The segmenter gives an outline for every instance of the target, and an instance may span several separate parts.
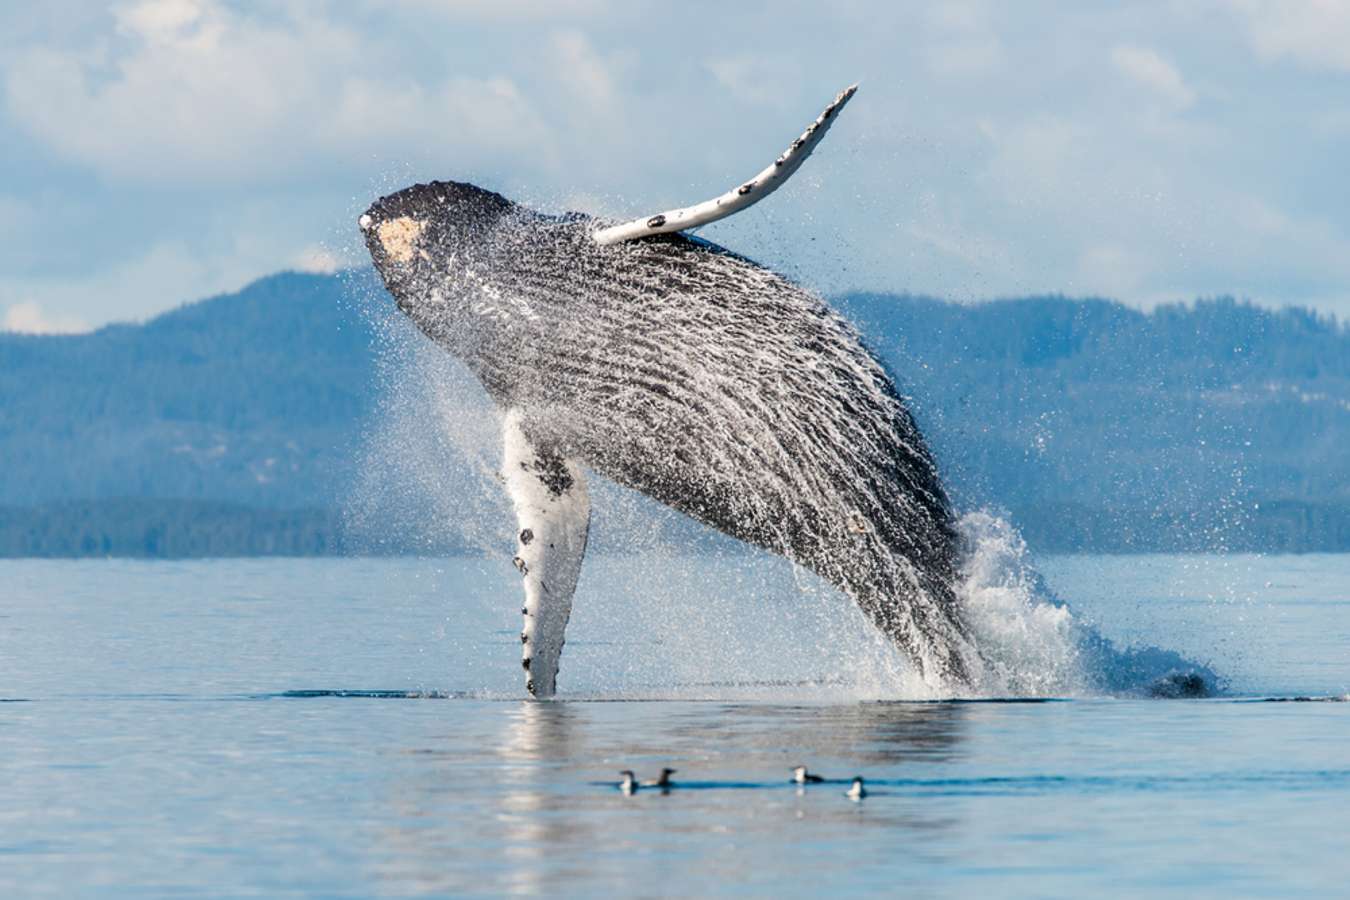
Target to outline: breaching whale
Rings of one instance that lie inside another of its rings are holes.
[[[767,196],[800,166],[853,95],[856,87],[843,91],[792,146],[753,179],[708,202],[612,225],[581,214],[546,216],[469,183],[421,183],[376,200],[358,221],[387,291],[418,328],[470,368],[502,413],[503,482],[518,515],[515,565],[524,581],[522,646],[527,690],[537,697],[553,696],[567,621],[587,541],[590,512],[585,473],[589,471],[630,487],[734,538],[774,551],[813,571],[852,597],[871,621],[897,644],[930,682],[960,687],[978,664],[954,594],[957,543],[952,512],[933,459],[889,374],[848,322],[812,293],[741,256],[679,232],[729,215]]]

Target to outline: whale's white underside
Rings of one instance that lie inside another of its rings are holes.
[[[669,234],[728,215],[764,197],[797,170],[853,93],[850,87],[772,165],[731,193],[702,204],[607,229],[586,216],[544,217],[474,185],[450,182],[416,185],[379,200],[358,220],[377,267],[402,310],[429,336],[468,364],[503,412],[503,482],[517,515],[516,564],[524,586],[522,650],[527,690],[539,698],[554,695],[564,634],[586,545],[590,508],[582,467],[653,498],[725,534],[784,555],[849,593],[877,627],[907,653],[926,678],[968,683],[974,660],[953,594],[955,542],[949,505],[934,463],[892,379],[848,323],[817,298],[781,277],[716,246]]]
[[[524,435],[521,412],[511,409],[504,415],[502,479],[517,516],[516,555],[513,561],[523,580],[525,597],[523,609],[522,653],[527,689],[536,697],[550,697],[555,693],[557,672],[574,593],[586,548],[590,516],[589,495],[582,471],[574,462],[540,452]]]

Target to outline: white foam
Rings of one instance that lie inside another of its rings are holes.
[[[1074,695],[1084,693],[1088,682],[1082,669],[1081,629],[1068,608],[1048,595],[1032,565],[1028,549],[1020,534],[1005,520],[982,510],[964,515],[957,524],[967,549],[956,588],[972,638],[984,664],[973,690],[977,695],[1001,697],[1030,697]]]
[[[948,689],[925,683],[893,645],[866,621],[855,605],[817,578],[768,553],[753,552],[731,557],[690,556],[687,543],[662,541],[663,526],[675,515],[628,491],[599,480],[596,499],[597,527],[612,540],[603,555],[626,554],[626,565],[592,557],[583,571],[574,630],[592,620],[594,632],[631,640],[633,648],[604,653],[570,649],[561,690],[573,685],[592,696],[752,696],[784,700],[927,700],[945,697],[1007,698],[1149,693],[1161,678],[1193,670],[1213,685],[1213,674],[1157,647],[1119,649],[1057,599],[1037,573],[1025,541],[1007,521],[986,511],[967,512],[957,523],[965,548],[956,591],[979,659],[973,686]],[[462,365],[420,336],[405,318],[393,310],[379,325],[383,408],[368,433],[363,476],[348,507],[350,524],[369,533],[412,532],[433,552],[447,534],[467,539],[500,565],[504,608],[517,608],[516,579],[508,564],[514,536],[513,518],[497,477],[498,418],[482,389]],[[623,534],[623,549],[612,541]]]
[[[984,666],[974,686],[975,695],[989,698],[1142,695],[1165,697],[1191,696],[1199,678],[1205,694],[1219,689],[1221,681],[1211,670],[1188,660],[1172,651],[1152,646],[1120,647],[1075,615],[1048,587],[1035,569],[1025,541],[1007,520],[982,510],[965,514],[958,523],[966,548],[957,593]]]

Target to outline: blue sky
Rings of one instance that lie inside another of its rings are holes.
[[[323,270],[362,261],[353,219],[378,194],[430,177],[475,181],[538,207],[632,216],[708,198],[762,168],[848,82],[862,88],[822,147],[785,189],[753,209],[702,233],[750,254],[826,292],[862,287],[932,294],[964,301],[1040,292],[1111,296],[1137,306],[1221,294],[1350,313],[1350,0],[1113,3],[613,2],[606,0],[280,0],[258,4],[189,0],[137,0],[106,4],[52,0],[0,9],[0,326],[18,330],[79,330],[114,320],[139,319],[283,268]]]

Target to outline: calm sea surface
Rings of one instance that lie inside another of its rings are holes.
[[[931,702],[887,669],[886,654],[846,602],[761,559],[592,558],[582,578],[560,681],[566,703],[522,700],[518,586],[505,560],[255,560],[190,562],[0,561],[0,896],[217,895],[607,894],[657,896],[798,894],[1344,896],[1350,881],[1350,724],[1350,666],[1350,557],[1049,557],[1036,565],[1053,594],[1114,643],[1171,649],[1221,675],[1225,692],[1206,700],[1160,700],[1066,688],[1050,700]],[[614,786],[621,768],[649,777],[665,765],[678,769],[676,790],[623,796]],[[1024,685],[1051,656],[1035,633],[1005,652],[1025,655]],[[786,780],[798,762],[831,779],[799,791]],[[850,776],[865,776],[871,795],[857,803],[843,796]]]

